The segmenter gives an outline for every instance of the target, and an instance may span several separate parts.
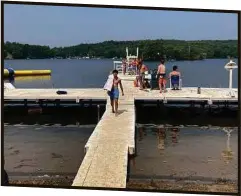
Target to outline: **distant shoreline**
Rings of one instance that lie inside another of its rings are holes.
[[[108,41],[92,44],[82,44],[66,47],[60,47],[50,48],[49,46],[33,45],[25,44],[14,42],[4,42],[4,59],[49,59],[53,58],[72,59],[72,58],[79,59],[111,59],[115,60],[126,57],[126,47],[129,47],[129,54],[135,53],[137,46],[139,49],[139,56],[145,60],[152,61],[160,60],[160,58],[164,58],[167,60],[173,60],[177,61],[184,60],[192,60],[215,59],[224,59],[229,56],[234,58],[238,57],[238,40],[199,40],[195,41],[173,40],[164,40],[160,39],[156,40],[149,40],[127,41]]]
[[[89,59],[66,59],[68,58],[62,59],[56,59],[45,58],[41,59],[4,59],[4,61],[11,61],[24,60],[28,61],[29,60],[110,60],[114,61],[113,59],[109,58],[95,59],[97,58]],[[209,58],[211,59],[195,60],[176,60],[172,61],[170,60],[166,62],[172,62],[187,61],[196,61],[211,60],[224,60],[228,58]],[[143,60],[146,62],[158,62],[158,60]],[[121,61],[121,59],[117,59],[116,61]],[[237,60],[237,58],[234,58],[234,60]]]

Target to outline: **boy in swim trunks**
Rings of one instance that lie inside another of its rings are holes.
[[[116,75],[118,75],[118,71],[117,70],[113,70],[112,75],[113,73],[113,83],[112,90],[108,92],[108,94],[110,97],[111,104],[112,108],[112,113],[117,113],[118,111],[118,104],[119,94],[119,90],[118,86],[119,84],[122,92],[122,96],[124,96],[123,87],[121,81],[121,79]]]
[[[164,59],[161,59],[161,63],[158,67],[158,69],[157,73],[160,77],[159,78],[159,86],[160,92],[161,94],[163,89],[165,93],[166,91],[166,68],[164,64],[165,63]]]
[[[140,62],[141,67],[140,68],[140,74],[139,79],[140,77],[140,82],[141,86],[140,84],[140,90],[143,90],[145,87],[145,81],[144,80],[145,76],[145,72],[149,70],[148,69],[147,66],[142,63],[144,62]]]

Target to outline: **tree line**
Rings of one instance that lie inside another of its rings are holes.
[[[161,39],[157,40],[149,40],[127,41],[105,41],[100,43],[88,44],[81,44],[73,46],[63,47],[57,47],[51,48],[48,46],[32,45],[13,42],[4,42],[4,59],[39,59],[58,58],[81,57],[85,57],[112,58],[114,57],[121,58],[125,57],[126,53],[126,47],[130,48],[129,49],[129,54],[136,54],[136,48],[139,47],[139,55],[146,60],[159,60],[162,56],[168,60],[172,59],[175,60],[196,60],[218,58],[226,58],[229,56],[234,58],[238,58],[238,44],[237,40],[201,40],[195,41],[173,40],[164,40]]]

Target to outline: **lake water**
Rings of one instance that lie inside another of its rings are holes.
[[[84,146],[95,127],[95,125],[81,126],[63,126],[53,125],[49,126],[37,125],[4,125],[5,133],[4,139],[5,141],[5,169],[10,172],[9,175],[14,176],[31,176],[58,175],[63,176],[69,174],[74,175],[76,174],[84,156]]]
[[[210,182],[214,182],[221,179],[224,180],[237,181],[238,177],[238,162],[237,158],[238,152],[238,132],[237,127],[233,127],[229,128],[225,127],[210,127],[184,126],[180,128],[164,128],[160,125],[140,125],[139,123],[137,130],[137,156],[130,161],[130,179],[149,179],[178,180],[182,179],[189,180],[196,180]],[[227,146],[228,135],[224,130],[231,130],[230,142],[230,146]],[[229,157],[225,156],[225,151],[230,148],[233,154]]]
[[[28,113],[28,109],[22,106],[14,107],[4,107],[4,148],[5,168],[8,173],[11,180],[25,178],[25,180],[31,177],[34,178],[49,176],[69,177],[74,178],[84,157],[84,147],[98,122],[97,115],[98,110],[96,106],[88,107],[82,107],[42,108],[42,113]],[[105,110],[105,106],[101,106],[99,111],[101,116]]]
[[[237,184],[238,168],[238,112],[237,108],[228,109],[222,108],[218,108],[211,110],[207,109],[183,107],[161,107],[142,105],[137,102],[136,107],[136,156],[130,159],[130,172],[129,174],[130,180],[152,179],[157,180],[178,180],[182,179],[189,180],[197,180],[201,181],[214,182],[221,179],[236,182]],[[231,132],[229,144],[227,144],[228,138],[227,130]],[[224,152],[231,150],[231,155],[227,157]]]
[[[137,106],[137,119],[138,126],[136,133],[137,156],[130,160],[130,178],[190,177],[199,179],[224,178],[237,181],[237,128],[238,124],[236,111],[225,110],[212,113],[196,111],[192,113],[188,110],[169,108],[163,111],[159,108],[141,107]],[[61,176],[70,175],[74,177],[84,156],[84,146],[95,127],[98,121],[97,116],[97,108],[88,109],[78,108],[64,109],[64,111],[44,109],[42,115],[27,114],[26,109],[18,108],[18,113],[12,108],[6,108],[4,112],[4,143],[5,167],[10,177],[34,175],[36,176],[55,175]],[[4,62],[4,68],[11,67],[16,70],[27,69],[52,69],[52,74],[50,78],[41,77],[33,78],[16,78],[14,85],[19,88],[102,88],[109,72],[113,69],[113,60],[8,60]],[[223,68],[228,60],[214,59],[215,60],[170,62],[166,63],[169,72],[173,64],[177,64],[183,76],[183,86],[220,87],[228,87],[228,72]],[[226,148],[227,134],[222,130],[230,126],[233,130],[231,138],[232,159],[226,160],[222,153]],[[233,75],[233,87],[238,87],[238,75],[236,69]],[[151,69],[157,68],[158,62],[144,62]],[[179,126],[178,131],[174,131],[170,128],[161,129],[161,125],[168,126]],[[102,107],[101,114],[105,111]]]
[[[31,78],[30,80],[23,80],[16,78],[15,85],[18,88],[50,88],[54,87],[59,88],[102,88],[109,73],[113,68],[113,61],[108,59],[104,60],[71,60],[65,59],[67,60],[4,60],[4,67],[7,68],[11,67],[16,70],[27,69],[48,69],[52,70],[52,74],[50,78],[41,77],[36,79]],[[229,73],[224,69],[224,65],[228,62],[227,59],[211,59],[213,60],[192,61],[166,62],[167,72],[171,71],[173,64],[178,65],[183,77],[183,87],[197,86],[206,87],[228,87],[229,77]],[[238,79],[238,73],[236,69],[233,74],[233,87],[237,89]],[[159,62],[143,62],[151,69],[156,69]],[[237,59],[235,59],[236,63]]]

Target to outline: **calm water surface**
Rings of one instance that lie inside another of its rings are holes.
[[[52,175],[64,175],[68,174],[75,175],[84,157],[84,147],[87,141],[95,127],[95,125],[83,126],[65,126],[53,125],[49,126],[37,125],[18,125],[4,125],[4,145],[5,165],[5,169],[9,172],[10,176],[18,176],[31,175],[35,176]]]
[[[57,88],[102,88],[109,72],[113,69],[113,60],[71,60],[65,59],[67,60],[6,60],[4,63],[5,68],[11,67],[16,70],[27,69],[48,69],[52,70],[52,76],[49,78],[40,77],[40,79],[33,78],[27,79],[16,78],[15,85],[19,88],[52,88],[53,86]],[[229,76],[228,72],[224,69],[224,65],[227,63],[227,59],[212,59],[214,60],[192,61],[187,61],[169,62],[166,64],[168,73],[174,64],[178,65],[183,77],[183,86],[220,87],[228,87]],[[237,70],[235,70],[233,74],[233,87],[237,88],[238,81],[237,78]],[[156,69],[159,62],[144,62],[151,69]]]
[[[28,113],[28,109],[20,106],[16,107],[4,107],[4,148],[5,168],[9,175],[10,179],[17,179],[20,177],[26,177],[30,176],[35,177],[49,175],[47,176],[57,175],[62,177],[67,176],[75,177],[75,176],[84,157],[84,147],[98,122],[97,115],[98,110],[96,106],[90,107],[76,107],[46,108],[42,108],[42,113]],[[104,107],[100,107],[100,117],[104,111]]]

